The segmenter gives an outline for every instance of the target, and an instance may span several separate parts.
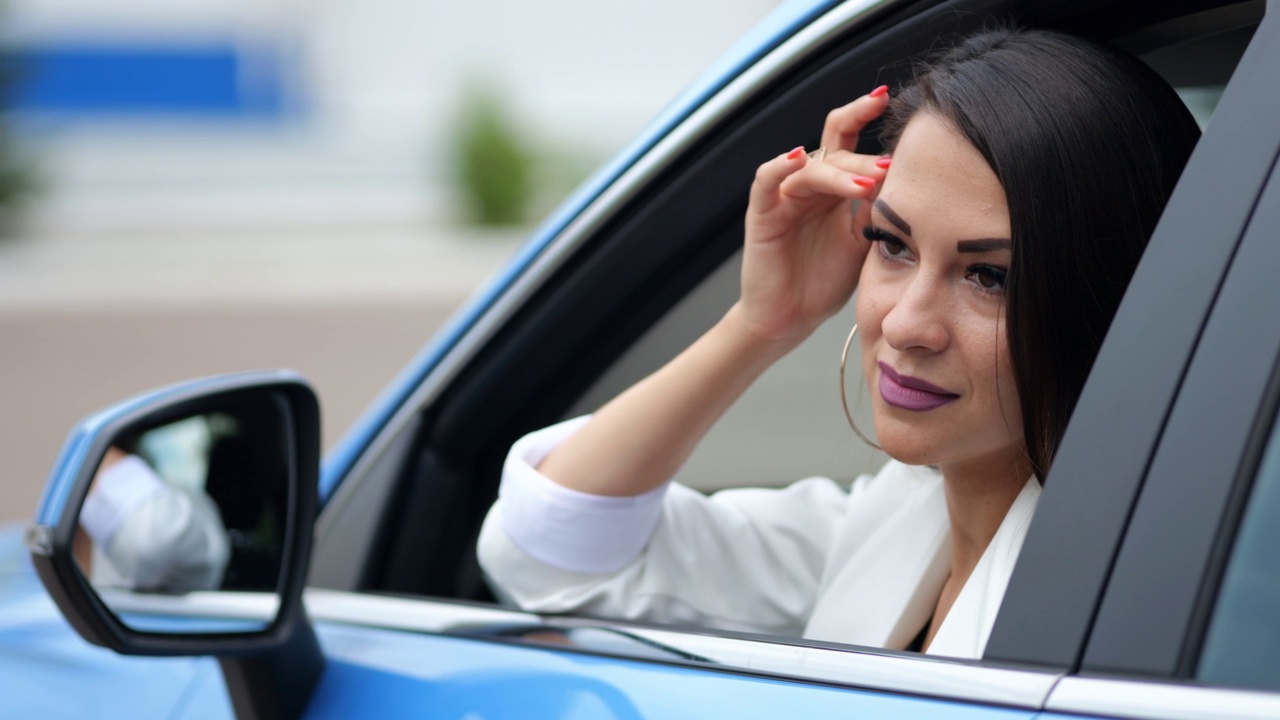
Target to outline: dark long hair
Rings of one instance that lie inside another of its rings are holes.
[[[974,34],[919,68],[912,84],[894,95],[880,135],[886,149],[892,149],[912,115],[927,111],[952,124],[984,157],[1005,190],[1012,229],[1012,257],[1006,284],[1006,324],[1011,365],[1021,408],[1025,442],[1037,478],[1044,479],[1108,327],[1145,246],[1199,134],[1196,122],[1171,88],[1159,76],[1138,61],[1110,48],[1054,32],[1001,28]]]

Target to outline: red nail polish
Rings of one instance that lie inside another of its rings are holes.
[[[870,97],[878,98],[888,93],[889,89],[889,85],[881,85],[869,93]]]
[[[794,149],[788,153],[787,152],[786,158],[789,160],[793,160],[798,158],[804,154],[804,150],[803,146]]]
[[[887,169],[891,163],[891,158],[887,157],[882,157],[875,162],[876,166],[883,169]]]
[[[870,188],[877,184],[875,180],[869,177],[859,175],[853,177],[853,183],[864,188]]]

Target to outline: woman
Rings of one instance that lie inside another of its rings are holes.
[[[747,211],[741,298],[715,327],[662,369],[629,389],[595,414],[529,435],[514,446],[505,467],[502,490],[481,534],[479,557],[494,581],[524,608],[543,612],[576,611],[980,658],[1045,478],[1097,350],[1154,225],[1199,132],[1173,91],[1146,67],[1113,51],[1056,33],[1000,29],[973,35],[940,57],[894,100],[883,86],[828,115],[819,152],[796,149],[759,167]],[[855,289],[863,375],[872,391],[875,434],[892,460],[875,476],[861,476],[847,493],[828,480],[809,479],[782,490],[734,490],[707,498],[669,481],[711,425],[757,377],[845,304]],[[883,113],[884,158],[854,154],[859,131]]]

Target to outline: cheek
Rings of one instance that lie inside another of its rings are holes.
[[[855,312],[864,376],[870,379],[875,363],[875,349],[882,332],[881,327],[883,319],[892,305],[883,288],[871,276],[864,265],[856,295]]]
[[[985,328],[983,341],[979,345],[988,349],[987,356],[982,364],[988,368],[985,382],[993,410],[1005,421],[1001,424],[1020,433],[1021,423],[1021,416],[1018,391],[1014,375],[1003,321],[997,326],[988,320],[982,324]],[[974,358],[976,362],[982,359]]]
[[[855,314],[859,329],[859,335],[863,337],[879,335],[881,322],[891,307],[891,300],[886,292],[882,282],[877,282],[875,270],[871,267],[875,259],[868,257],[861,271],[855,297]]]

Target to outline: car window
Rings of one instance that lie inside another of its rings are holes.
[[[1218,684],[1280,690],[1280,565],[1277,561],[1277,551],[1280,547],[1280,423],[1273,429],[1239,528],[1208,628],[1197,673],[1200,680]]]
[[[1202,128],[1206,127],[1221,97],[1224,88],[1250,41],[1264,13],[1264,4],[1259,2],[1245,2],[1207,13],[1201,13],[1146,28],[1116,40],[1115,44],[1134,54],[1168,81],[1175,89]],[[1180,40],[1170,41],[1170,35],[1185,33]]]

